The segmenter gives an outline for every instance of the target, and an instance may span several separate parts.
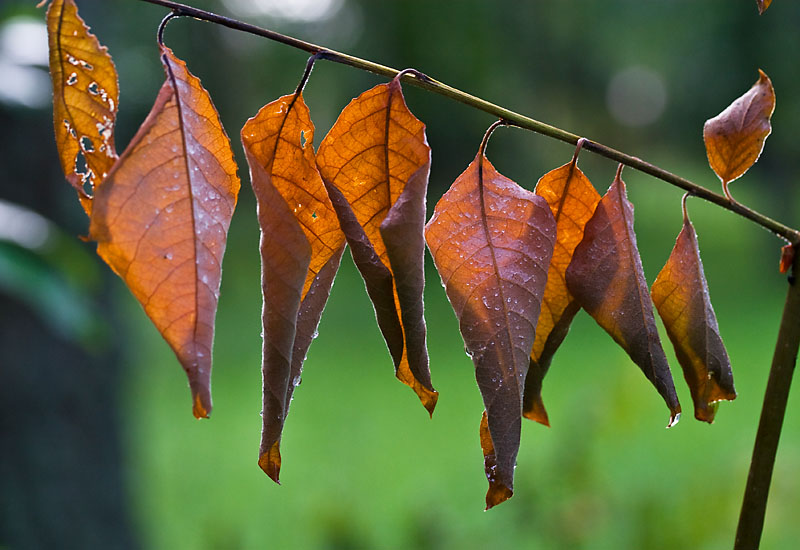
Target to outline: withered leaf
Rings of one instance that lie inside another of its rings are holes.
[[[729,183],[743,175],[758,159],[763,149],[765,141],[771,132],[770,120],[775,108],[775,94],[771,81],[763,71],[759,70],[759,80],[744,94],[738,98],[717,116],[705,122],[703,132],[709,163],[722,182],[726,196],[732,200],[728,188]]]
[[[770,7],[772,0],[756,0],[760,16],[761,14],[762,16],[764,12]]]
[[[345,108],[321,144],[317,154],[317,164],[353,256],[375,309],[377,321],[394,362],[397,378],[414,389],[427,410],[432,414],[438,395],[431,385],[423,311],[425,198],[430,167],[430,150],[425,137],[425,126],[407,109],[398,78],[387,84],[381,84],[363,93]]]
[[[584,228],[600,200],[600,196],[582,171],[577,167],[577,152],[572,161],[545,174],[539,181],[535,189],[536,194],[543,197],[549,204],[557,224],[557,238],[549,271],[532,351],[529,371],[526,379],[523,412],[525,417],[549,426],[548,417],[541,398],[542,381],[558,348],[566,336],[573,318],[580,308],[577,302],[567,288],[565,274],[575,249],[583,238]]]
[[[556,236],[556,223],[546,200],[520,187],[497,172],[480,151],[477,156],[436,205],[433,216],[426,228],[426,239],[450,302],[459,320],[461,333],[476,370],[476,376],[487,414],[487,430],[482,437],[489,488],[486,498],[488,508],[512,496],[513,474],[520,437],[523,391],[548,271]]]
[[[62,168],[68,181],[78,192],[80,201],[87,214],[91,214],[91,198],[83,187],[86,183],[91,191],[102,182],[117,158],[113,135],[119,96],[117,72],[106,47],[102,46],[79,16],[74,0],[53,0],[46,13],[49,47],[49,63],[53,86],[54,128]],[[79,157],[83,158],[85,166],[79,165]]]
[[[188,376],[192,394],[194,415],[199,418],[208,416],[211,410],[210,382],[211,354],[223,255],[240,184],[230,143],[209,96],[198,80],[168,48],[161,46],[161,57],[167,76],[150,113],[95,195],[89,236],[98,243],[97,252],[125,282],[177,356]]]
[[[344,237],[316,166],[313,145],[314,127],[302,94],[291,94],[269,103],[244,125],[241,136],[250,169],[251,181],[257,199],[261,238],[263,310],[262,317],[264,331],[263,354],[263,382],[262,439],[259,454],[259,465],[273,480],[278,481],[281,462],[279,446],[281,434],[294,389],[300,381],[304,359],[316,331],[344,250]]]
[[[713,422],[717,407],[716,403],[721,400],[733,400],[736,396],[729,359],[720,336],[716,317],[711,304],[694,228],[687,216],[669,259],[652,285],[652,298],[663,321],[693,398],[695,415],[698,420]]]
[[[632,204],[627,200],[625,185],[618,171],[613,183],[597,206],[593,215],[585,227],[584,238],[574,251],[572,261],[566,271],[566,285],[578,302],[617,343],[625,350],[663,397],[672,414],[668,425],[673,425],[679,419],[680,407],[667,361],[657,332],[650,295],[645,279],[634,233]]]

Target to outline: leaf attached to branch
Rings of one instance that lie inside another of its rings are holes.
[[[558,348],[566,336],[573,318],[580,308],[577,302],[567,288],[565,274],[575,249],[583,238],[584,228],[600,200],[600,196],[585,174],[577,167],[577,152],[572,161],[545,174],[539,181],[535,189],[536,194],[543,197],[549,204],[557,224],[557,238],[550,266],[531,356],[530,367],[526,380],[523,413],[526,418],[548,425],[549,421],[541,396],[542,381]]]
[[[644,275],[634,232],[632,204],[627,200],[625,185],[618,170],[616,178],[585,227],[584,238],[574,251],[572,261],[566,271],[566,284],[579,303],[616,342],[624,349],[662,396],[670,410],[670,426],[677,422],[681,410],[667,361],[658,335],[650,296]]]
[[[709,163],[722,182],[726,196],[732,200],[728,188],[729,183],[743,175],[759,158],[767,138],[771,132],[771,124],[770,120],[775,108],[775,94],[771,81],[763,71],[759,70],[759,79],[745,94],[738,98],[717,116],[705,122],[703,132]]]
[[[96,194],[91,217],[90,237],[98,243],[98,253],[125,282],[177,356],[188,376],[193,399],[193,411],[196,418],[207,417],[211,410],[210,382],[211,354],[223,255],[240,184],[230,143],[208,94],[199,81],[169,49],[162,46],[161,55],[167,77],[147,118]]]
[[[730,362],[720,336],[716,317],[711,304],[694,228],[687,216],[669,259],[652,285],[652,298],[663,321],[693,398],[695,415],[698,420],[713,422],[717,407],[716,403],[721,400],[733,400],[736,396]]]
[[[399,80],[395,78],[391,83],[379,85],[363,93],[345,108],[321,144],[317,154],[317,164],[342,228],[375,310],[378,323],[394,362],[397,377],[414,390],[427,410],[432,414],[438,395],[431,384],[426,343],[426,331],[423,313],[425,200],[430,166],[430,148],[426,141],[424,124],[414,117],[405,104]]]
[[[316,331],[344,250],[345,239],[317,168],[313,148],[314,127],[301,93],[280,97],[264,107],[244,125],[241,135],[250,170],[251,180],[258,204],[258,214],[261,231],[262,289],[264,299],[262,317],[264,331],[263,354],[263,384],[262,437],[258,464],[273,480],[278,481],[281,462],[279,446],[282,431],[294,389],[299,384],[304,360]]]
[[[49,62],[53,88],[54,120],[55,136],[62,168],[68,181],[78,192],[80,201],[87,214],[91,214],[91,198],[84,187],[87,183],[90,191],[95,189],[107,175],[117,158],[114,142],[114,129],[119,97],[117,72],[106,47],[102,46],[79,16],[74,0],[54,0],[47,10],[47,24],[49,47]]]
[[[477,156],[440,200],[426,229],[426,239],[451,304],[459,320],[461,333],[476,370],[476,376],[486,410],[486,428],[480,430],[489,487],[486,498],[487,509],[511,497],[513,489],[513,475],[520,439],[523,391],[556,235],[556,224],[546,200],[524,189],[497,172],[480,151]]]

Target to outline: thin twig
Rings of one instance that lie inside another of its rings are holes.
[[[745,206],[652,164],[597,142],[586,139],[584,148],[597,154],[643,172],[735,213],[760,225],[793,244],[800,243],[800,231],[787,226]],[[139,0],[165,7],[180,15],[184,15],[263,37],[314,54],[322,53],[322,58],[387,77],[393,78],[400,72],[396,69],[333,50],[237,20],[168,0]],[[455,100],[504,120],[513,125],[574,145],[582,137],[517,113],[452,87],[427,76],[423,78],[410,71],[403,81],[408,83]]]

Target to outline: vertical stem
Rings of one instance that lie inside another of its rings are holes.
[[[794,258],[792,274],[789,278],[789,287],[770,371],[743,501],[737,531],[734,550],[754,550],[759,547],[769,490],[775,459],[800,342],[800,282],[796,279],[800,274],[800,254]]]

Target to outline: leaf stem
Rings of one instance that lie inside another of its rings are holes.
[[[759,547],[774,464],[800,343],[800,283],[797,279],[800,267],[800,255],[795,255],[791,274],[788,278],[789,286],[766,389],[761,415],[757,432],[734,546],[734,550],[754,550]]]
[[[690,192],[695,196],[704,199],[754,222],[793,244],[800,243],[800,231],[785,225],[724,196],[713,192],[688,180],[640,159],[594,141],[587,139],[582,147],[599,155],[643,172],[672,185]],[[269,39],[314,54],[320,54],[325,59],[391,78],[395,77],[402,71],[363,59],[237,20],[169,0],[139,0],[171,9],[175,15],[184,15]],[[457,89],[421,73],[406,71],[404,81],[413,85],[454,100],[497,117],[512,125],[522,128],[574,145],[582,138],[578,135],[528,117]]]

